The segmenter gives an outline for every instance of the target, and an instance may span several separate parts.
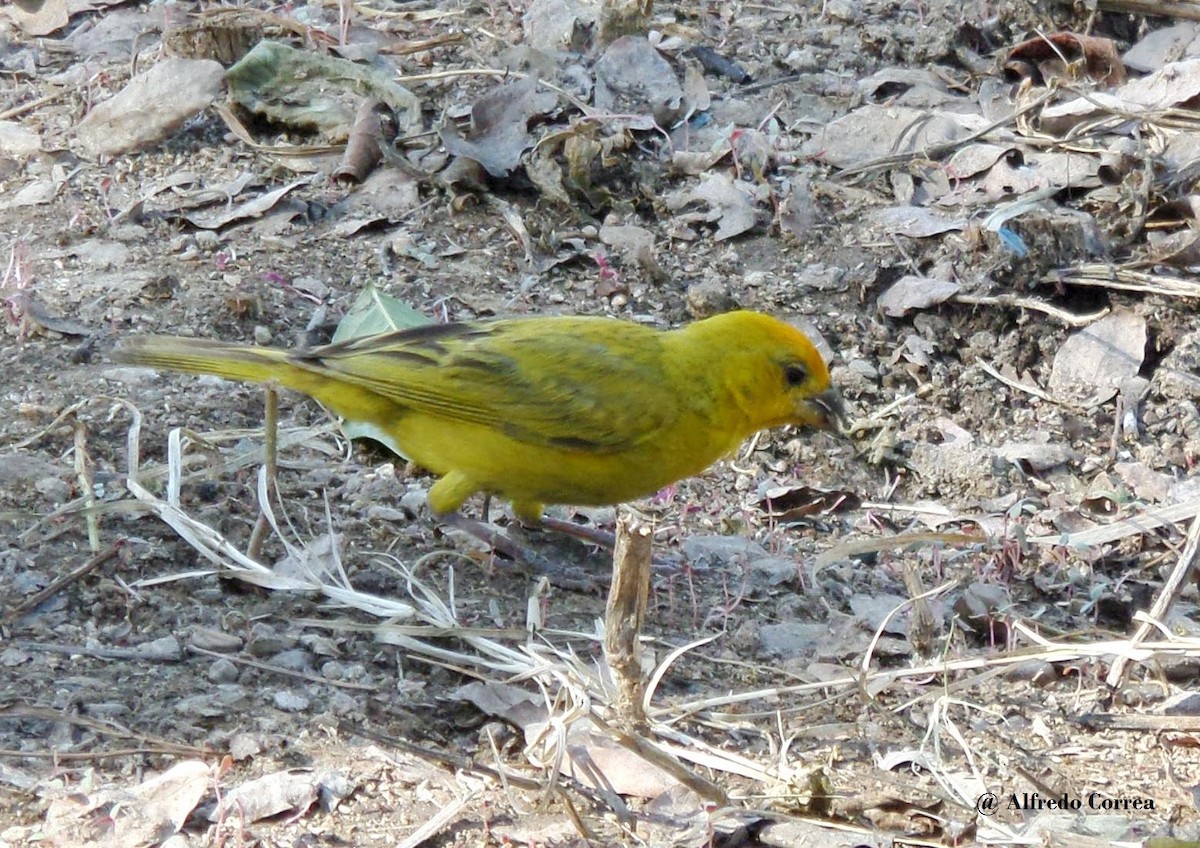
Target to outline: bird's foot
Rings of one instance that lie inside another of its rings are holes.
[[[469,518],[458,513],[451,513],[440,517],[440,521],[446,525],[463,531],[480,540],[502,554],[546,577],[557,587],[577,591],[593,591],[600,587],[596,578],[586,570],[553,562],[531,548],[518,542],[491,525]]]
[[[596,527],[543,515],[537,523],[529,526],[563,534],[587,543],[602,547],[610,551],[615,549],[616,538],[614,534]],[[673,574],[682,570],[683,564],[676,556],[664,557],[655,556],[653,560],[654,570],[660,574]]]

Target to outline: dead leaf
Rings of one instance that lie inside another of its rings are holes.
[[[659,127],[671,127],[683,113],[684,92],[669,62],[642,36],[629,35],[616,39],[607,47],[595,66],[595,106],[602,111],[651,117]]]
[[[782,522],[791,521],[815,515],[829,515],[857,509],[861,506],[861,499],[855,493],[845,490],[824,490],[806,486],[773,487],[766,491],[763,498],[757,504],[758,508],[764,510],[772,520]]]
[[[536,49],[553,53],[561,51],[578,51],[584,49],[596,24],[599,4],[586,0],[533,0],[521,20],[526,42]]]
[[[1024,441],[1026,442],[1013,442],[998,446],[995,450],[996,455],[1012,463],[1022,463],[1035,472],[1046,471],[1069,462],[1079,461],[1083,457],[1080,453],[1066,445]]]
[[[943,213],[933,209],[913,206],[895,206],[870,211],[867,217],[874,224],[880,227],[889,235],[900,235],[913,238],[922,238],[964,229],[967,224],[967,218],[960,215],[956,216]]]
[[[390,144],[395,137],[396,129],[394,118],[388,111],[386,105],[374,98],[367,98],[360,106],[350,133],[341,162],[332,174],[332,178],[357,183],[362,182],[383,156],[382,146]]]
[[[1130,461],[1114,463],[1113,471],[1138,499],[1150,502],[1161,502],[1167,500],[1173,480],[1169,475],[1155,471],[1142,462]]]
[[[232,819],[246,824],[286,812],[296,816],[304,814],[322,795],[328,787],[333,787],[335,796],[342,797],[350,791],[342,785],[346,780],[340,775],[303,769],[288,769],[263,776],[234,787],[223,794],[220,801],[208,815],[208,820],[213,822]]]
[[[1091,91],[1087,95],[1047,107],[1040,115],[1040,124],[1048,133],[1065,133],[1078,124],[1089,121],[1100,115],[1122,114],[1131,119],[1144,114],[1157,114],[1185,104],[1200,96],[1200,58],[1166,64],[1162,69],[1145,77],[1133,80],[1111,91]]]
[[[715,240],[724,240],[748,231],[756,225],[757,219],[755,186],[742,181],[734,181],[727,173],[715,173],[707,176],[697,187],[672,193],[665,198],[666,207],[675,213],[694,203],[702,204],[707,208],[701,211],[683,213],[678,216],[681,221],[688,222],[701,221],[718,223]]]
[[[22,31],[28,36],[39,37],[49,35],[65,27],[69,22],[72,11],[70,7],[80,5],[76,3],[69,3],[65,0],[24,0],[16,4],[10,14]],[[83,5],[90,10],[91,6]]]
[[[190,118],[210,105],[220,92],[225,78],[225,69],[214,61],[169,58],[133,78],[118,94],[94,107],[76,127],[76,137],[91,156],[114,155],[145,148],[166,138]]]
[[[884,157],[913,152],[923,152],[932,147],[959,140],[985,127],[988,121],[980,115],[934,112],[924,109],[868,104],[824,125],[822,129],[802,145],[801,152],[839,168],[848,168]]]
[[[1069,337],[1055,356],[1049,380],[1049,389],[1057,397],[1074,401],[1088,407],[1100,404],[1115,396],[1124,380],[1137,374],[1144,360],[1147,336],[1146,320],[1131,310],[1119,310]]]
[[[18,160],[23,160],[41,150],[41,136],[33,129],[18,121],[0,121],[0,153]]]
[[[926,309],[947,301],[961,290],[961,285],[953,281],[910,275],[905,275],[878,298],[877,305],[881,312],[890,317],[901,317],[914,310]]]
[[[8,209],[49,204],[57,196],[61,183],[51,179],[37,179],[27,184],[17,191],[10,197],[0,201],[0,209]]]
[[[418,181],[413,176],[398,169],[386,168],[373,171],[361,185],[346,198],[334,206],[330,213],[340,218],[334,230],[337,235],[346,237],[368,226],[383,222],[397,222],[414,209],[420,202]]]
[[[46,812],[43,836],[53,845],[76,845],[82,848],[104,848],[115,845],[148,845],[161,843],[163,839],[178,832],[199,801],[208,792],[213,779],[211,767],[201,761],[186,761],[177,764],[163,773],[129,789],[106,787],[87,792],[79,791],[53,801]]]
[[[540,89],[535,78],[526,78],[495,87],[474,103],[471,110],[471,127],[469,137],[463,138],[451,124],[444,125],[438,132],[443,144],[451,154],[471,159],[479,163],[494,177],[503,178],[519,165],[524,151],[535,143],[528,129],[530,120],[548,112],[557,105],[557,96],[552,92]]]
[[[1069,32],[1059,32],[1032,38],[1013,47],[1006,60],[1005,67],[1023,77],[1033,77],[1036,84],[1047,85],[1055,81],[1078,82],[1084,77],[1107,86],[1121,85],[1126,79],[1125,68],[1114,41],[1106,38]]]
[[[1138,41],[1122,55],[1123,64],[1129,69],[1143,74],[1158,70],[1166,64],[1196,53],[1195,49],[1197,38],[1200,33],[1200,23],[1194,21],[1178,20],[1173,24],[1159,28],[1145,30]]]
[[[654,236],[651,231],[639,226],[628,225],[602,226],[599,232],[601,242],[617,251],[625,262],[632,264],[644,271],[656,281],[664,282],[670,278],[658,262],[654,250]]]
[[[394,80],[389,71],[277,42],[263,40],[227,72],[231,99],[250,112],[282,125],[316,131],[325,135],[328,142],[345,140],[364,96],[376,98],[386,104],[396,118],[398,135],[410,134],[420,122],[421,107],[417,97]]]
[[[218,211],[209,212],[199,211],[183,216],[185,220],[197,227],[204,229],[219,229],[233,222],[260,217],[270,210],[296,188],[310,183],[312,179],[306,177],[251,199],[231,208],[223,207]]]

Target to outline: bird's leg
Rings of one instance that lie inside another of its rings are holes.
[[[611,550],[615,547],[616,539],[615,534],[593,527],[582,525],[572,521],[555,518],[543,515],[537,523],[532,525],[564,534],[588,543],[597,545]]]
[[[497,551],[549,578],[553,584],[562,588],[578,591],[594,591],[597,587],[596,581],[583,570],[570,568],[552,562],[530,548],[517,542],[492,526],[453,512],[438,517],[442,523],[468,533]]]
[[[615,550],[616,535],[600,529],[579,524],[572,521],[555,518],[544,515],[537,522],[529,526],[560,533],[577,539],[585,543],[599,546],[609,550]],[[658,573],[676,573],[682,568],[682,561],[673,555],[669,555],[665,558],[654,556],[653,565]]]

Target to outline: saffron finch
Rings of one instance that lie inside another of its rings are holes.
[[[275,383],[310,395],[343,419],[372,424],[388,433],[409,459],[441,477],[429,491],[429,505],[438,515],[456,511],[471,494],[481,492],[510,499],[519,518],[537,521],[546,503],[608,505],[633,499],[700,472],[759,430],[789,424],[829,429],[841,421],[842,407],[822,357],[803,332],[762,313],[736,310],[668,332],[625,321],[594,317],[533,317],[432,325],[353,339],[306,350],[286,350],[179,337],[150,336],[127,339],[113,354],[118,361],[239,380]]]

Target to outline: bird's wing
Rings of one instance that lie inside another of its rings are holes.
[[[319,348],[295,358],[298,363],[338,376],[412,410],[441,418],[492,427],[521,442],[604,454],[635,445],[666,428],[679,417],[681,402],[668,384],[657,332],[614,321],[563,318],[552,320],[519,320],[437,325],[358,339]]]

